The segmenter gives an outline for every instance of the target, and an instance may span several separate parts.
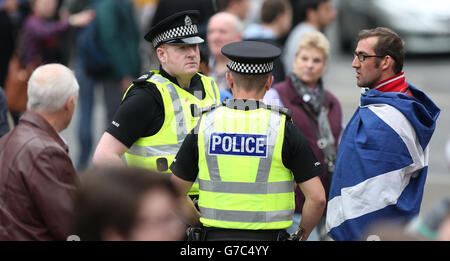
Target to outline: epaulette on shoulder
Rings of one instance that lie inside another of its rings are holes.
[[[279,112],[280,113],[286,115],[286,116],[288,120],[292,117],[292,113],[291,112],[288,108],[272,105],[266,105],[268,109]]]
[[[144,74],[138,78],[134,80],[133,79],[133,84],[135,85],[139,85],[146,84],[148,79],[150,79],[154,73],[153,72],[149,72],[145,74]]]
[[[203,113],[211,111],[223,105],[221,104],[214,104],[210,106],[199,108],[194,104],[191,104],[191,113],[193,117],[200,117]]]

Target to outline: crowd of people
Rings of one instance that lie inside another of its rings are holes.
[[[0,240],[65,240],[72,234],[84,240],[363,240],[374,224],[382,220],[408,222],[418,216],[428,167],[428,144],[432,136],[440,110],[426,94],[405,81],[403,70],[404,46],[399,34],[386,27],[360,31],[351,66],[356,70],[356,85],[362,88],[361,104],[348,124],[344,125],[340,103],[323,77],[330,52],[330,43],[324,32],[337,16],[331,0],[265,0],[261,2],[259,19],[250,21],[246,19],[251,7],[251,0],[98,0],[94,1],[46,0],[2,0],[0,4],[0,163]],[[79,112],[77,133],[80,149],[74,164],[68,154],[68,146],[59,133],[69,125],[76,108]],[[414,232],[430,239],[448,239],[448,205],[447,210],[433,226],[432,237],[426,220],[413,227]],[[94,94],[99,85],[103,88],[107,123],[98,123],[93,118]],[[105,131],[96,145],[93,140],[93,123],[106,125]]]

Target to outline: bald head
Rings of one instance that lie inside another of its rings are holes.
[[[249,10],[251,6],[250,0],[216,0],[217,9],[220,11],[224,11],[232,13],[238,16],[240,20],[244,20],[246,17]]]
[[[33,10],[36,15],[41,18],[45,19],[50,18],[56,14],[58,5],[58,1],[56,0],[34,0],[33,5]]]
[[[72,71],[64,65],[58,64],[46,64],[38,67],[32,74],[28,82],[28,99],[27,108],[35,111],[46,112],[55,112],[62,108],[66,102],[70,97],[74,97],[74,103],[78,97],[79,85]]]
[[[212,55],[216,56],[221,55],[221,48],[225,45],[229,43],[234,42],[241,41],[242,39],[243,24],[242,23],[237,16],[227,12],[220,12],[210,17],[208,24],[207,36],[208,46]]]

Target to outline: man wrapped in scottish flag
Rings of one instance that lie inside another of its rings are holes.
[[[335,240],[365,240],[364,235],[371,226],[381,221],[408,221],[419,213],[428,167],[428,145],[435,128],[436,121],[440,110],[424,93],[405,81],[405,76],[402,71],[404,55],[403,42],[397,34],[388,28],[377,28],[361,31],[358,37],[358,42],[352,66],[356,71],[357,85],[363,88],[360,105],[345,129],[340,143],[328,201],[326,224],[328,235]]]

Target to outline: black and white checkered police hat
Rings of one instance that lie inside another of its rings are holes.
[[[145,35],[144,39],[152,43],[154,48],[156,48],[160,45],[164,43],[177,44],[198,44],[204,42],[204,41],[199,35],[197,24],[198,19],[200,14],[199,11],[193,10],[190,10],[176,13],[166,18],[151,28],[151,30]]]
[[[242,41],[240,42],[235,42],[225,45],[221,50],[223,54],[230,59],[230,62],[226,65],[231,71],[243,74],[254,74],[254,75],[270,73],[273,69],[274,65],[273,61],[281,55],[281,49],[269,43],[254,41]]]

